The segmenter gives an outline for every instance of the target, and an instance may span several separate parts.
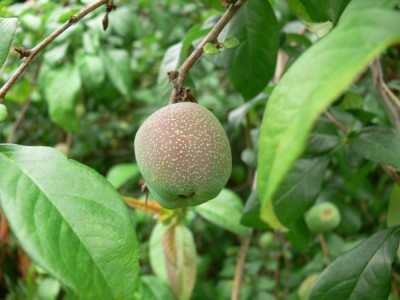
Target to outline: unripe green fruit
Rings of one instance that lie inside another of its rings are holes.
[[[4,104],[0,104],[0,122],[2,122],[6,119],[8,115],[8,111],[6,106]]]
[[[311,290],[312,287],[318,278],[319,277],[319,273],[315,273],[306,278],[301,284],[299,288],[298,293],[300,300],[308,300]]]
[[[306,213],[305,220],[308,227],[312,232],[319,233],[326,232],[331,230],[335,228],[340,224],[341,218],[340,213],[337,207],[332,203],[328,202],[324,202],[315,205]]]
[[[231,150],[228,139],[223,128],[215,116],[207,109],[198,104],[189,102],[181,102],[164,107],[150,116],[139,129],[136,135],[134,144],[137,163],[149,190],[153,197],[164,207],[170,209],[198,205],[216,197],[225,185],[230,177],[232,166]]]
[[[259,245],[262,250],[265,250],[272,244],[273,240],[273,234],[270,232],[266,232],[262,234],[259,239]]]

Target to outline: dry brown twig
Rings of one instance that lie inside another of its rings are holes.
[[[230,4],[227,10],[204,39],[194,50],[180,67],[178,70],[168,72],[169,76],[168,76],[170,81],[172,72],[176,75],[172,78],[175,80],[174,87],[170,96],[169,103],[170,104],[176,103],[184,81],[187,74],[190,69],[197,61],[201,56],[203,52],[203,47],[208,43],[216,41],[218,37],[221,32],[236,13],[243,5],[247,0],[238,0],[234,4]]]
[[[336,127],[345,133],[345,135],[348,135],[350,131],[348,127],[344,124],[339,121],[339,120],[334,117],[334,115],[327,110],[324,114]]]
[[[66,30],[70,27],[75,24],[89,13],[103,5],[108,5],[106,6],[112,5],[112,1],[108,0],[100,0],[90,5],[85,8],[80,12],[70,17],[70,19],[32,49],[31,50],[23,49],[23,48],[15,50],[20,54],[20,59],[26,57],[25,61],[19,67],[12,76],[4,85],[0,90],[0,102],[3,100],[9,90],[18,79],[22,75],[29,65],[38,54],[50,43],[54,40]],[[116,9],[114,6],[112,10]]]
[[[370,69],[376,85],[381,95],[383,102],[390,112],[392,118],[397,131],[400,131],[400,119],[399,114],[395,107],[393,107],[393,103],[400,110],[400,101],[394,94],[387,85],[384,80],[383,76],[382,67],[379,58],[371,64]]]
[[[253,232],[253,228],[250,231],[250,236],[241,238],[241,243],[239,251],[237,257],[237,261],[236,265],[234,281],[232,290],[231,295],[231,300],[239,300],[240,298],[240,292],[242,284],[244,269],[244,267],[247,255]],[[255,170],[253,177],[252,190],[255,191],[257,187],[257,173]]]

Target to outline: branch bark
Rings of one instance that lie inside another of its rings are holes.
[[[324,113],[328,119],[339,129],[342,131],[347,135],[348,135],[350,131],[348,127],[344,124],[342,123],[334,117],[332,113],[328,112],[330,111],[328,110]]]
[[[388,109],[390,113],[395,126],[398,132],[400,130],[400,119],[399,114],[395,107],[393,107],[393,104],[400,109],[400,102],[386,84],[383,77],[382,67],[379,58],[371,64],[370,69],[371,71],[378,89],[381,95],[383,102]]]
[[[250,237],[242,239],[241,244],[237,258],[237,262],[236,266],[234,282],[232,291],[231,296],[231,300],[239,300],[240,298],[240,293],[242,282],[243,276],[244,266],[246,259],[247,254],[251,239],[251,236]],[[252,233],[253,232],[251,229],[251,235]]]
[[[51,34],[31,50],[28,50],[27,58],[25,60],[16,71],[12,76],[0,90],[0,102],[3,100],[9,90],[18,79],[24,72],[36,56],[50,43],[54,40],[60,35],[67,29],[71,26],[75,24],[84,17],[91,12],[99,7],[103,5],[110,5],[111,1],[107,0],[100,0],[88,6],[78,13],[73,16],[65,23],[57,29]]]
[[[221,32],[227,24],[237,12],[244,4],[247,0],[239,0],[234,4],[230,5],[228,9],[224,14],[219,20],[213,28],[203,40],[185,61],[177,71],[177,78],[175,83],[174,81],[174,87],[170,96],[169,103],[170,104],[176,103],[176,99],[182,87],[182,85],[189,70],[196,62],[201,56],[203,52],[203,48],[206,44],[211,42],[215,42],[217,38]]]

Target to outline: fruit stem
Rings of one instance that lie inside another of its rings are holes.
[[[319,236],[319,240],[322,251],[324,258],[324,263],[328,265],[330,261],[329,256],[329,252],[324,235],[322,234],[324,233],[320,233]]]

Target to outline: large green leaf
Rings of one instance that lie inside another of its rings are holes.
[[[390,291],[391,273],[391,265],[394,259],[399,244],[400,234],[400,229],[397,227],[380,231],[347,253],[341,256],[325,269],[313,287],[309,299],[316,300],[335,300],[339,299],[354,300],[368,300],[387,299]]]
[[[166,268],[169,281],[172,290],[176,298],[182,300],[190,299],[191,294],[195,284],[197,270],[196,253],[196,249],[192,232],[183,225],[170,224],[163,233],[163,242],[162,242],[165,258]]]
[[[258,188],[263,208],[261,214],[262,218],[267,222],[276,224],[276,219],[269,203],[278,187],[293,164],[302,152],[307,141],[308,134],[319,115],[339,96],[382,50],[400,40],[400,13],[382,9],[365,9],[356,12],[347,18],[325,37],[309,49],[296,61],[282,78],[274,90],[267,105],[262,123],[259,150],[259,167]],[[357,34],[353,31],[357,29]]]
[[[6,60],[11,46],[11,45],[18,23],[18,19],[16,18],[0,18],[0,69]]]
[[[240,220],[243,207],[242,203],[238,195],[231,191],[227,189],[223,189],[219,195],[214,199],[202,204],[195,207],[195,211],[208,221],[218,226],[242,236],[250,236],[250,229],[240,224]]]
[[[75,103],[81,87],[81,81],[77,67],[70,64],[64,64],[57,69],[46,68],[46,73],[44,76],[45,80],[42,85],[43,86],[46,100],[49,106],[49,113],[52,121],[64,129],[74,132],[78,131],[78,119],[75,112]]]
[[[400,170],[400,157],[399,153],[400,145],[400,134],[394,130],[389,128],[381,127],[369,127],[364,130],[362,134],[355,138],[351,139],[350,144],[351,149],[357,152],[361,156],[378,163],[384,163],[392,166]]]
[[[105,179],[93,170],[75,161],[67,159],[63,154],[53,148],[41,147],[27,147],[3,143],[0,147],[0,199],[2,208],[15,235],[28,255],[47,271],[77,293],[81,299],[131,299],[134,293],[139,270],[138,261],[138,247],[132,219],[121,197]]]
[[[346,18],[351,16],[354,13],[361,10],[366,9],[373,7],[388,8],[392,8],[397,4],[399,4],[399,0],[382,0],[378,1],[374,0],[352,0],[348,5],[343,13],[340,18],[340,22],[343,22]]]
[[[233,84],[242,96],[247,100],[251,99],[260,93],[266,86],[274,74],[279,44],[279,35],[278,24],[273,10],[267,0],[253,0],[248,2],[239,11],[230,22],[225,36],[232,36],[238,39],[240,43],[237,48],[229,49],[224,49],[222,54],[218,55],[217,59],[222,61],[216,63],[224,65],[227,69],[228,75]]]

